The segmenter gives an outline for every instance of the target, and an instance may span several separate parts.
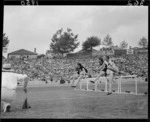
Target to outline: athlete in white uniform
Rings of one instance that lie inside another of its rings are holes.
[[[3,111],[4,112],[9,112],[10,110],[10,103],[15,100],[16,96],[16,92],[17,84],[18,80],[24,79],[24,91],[27,92],[27,84],[28,82],[27,75],[25,75],[13,73],[13,70],[11,68],[11,64],[5,64],[3,65],[2,74],[2,79],[1,94],[1,103]]]
[[[105,62],[107,65],[107,74],[108,80],[107,80],[109,88],[108,91],[107,95],[113,94],[112,93],[112,83],[114,78],[114,74],[119,72],[117,67],[116,66],[111,60],[109,57],[110,56],[105,56]]]

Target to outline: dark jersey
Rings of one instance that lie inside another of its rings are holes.
[[[107,64],[104,63],[105,67],[104,65],[104,68],[101,70],[105,72],[107,71]]]
[[[84,72],[88,73],[88,70],[84,67],[79,67],[81,68],[76,68],[77,74],[79,74],[83,71],[86,71]]]
[[[105,72],[105,77],[107,74],[107,64],[105,62],[101,65],[100,66],[102,67],[101,71]]]

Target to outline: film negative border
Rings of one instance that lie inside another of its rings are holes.
[[[149,0],[92,0],[94,1],[90,0],[4,0],[4,5],[29,5],[27,6],[36,5],[119,5],[134,6],[146,6],[150,5],[150,4]]]

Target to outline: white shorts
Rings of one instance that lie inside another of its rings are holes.
[[[86,73],[83,71],[81,71],[80,74],[81,75],[85,76]]]
[[[107,70],[107,75],[109,76],[113,76],[114,74],[114,72],[110,70]]]
[[[76,79],[80,76],[78,74],[74,74],[73,77],[75,79]]]
[[[16,90],[9,89],[4,87],[2,87],[1,92],[1,101],[3,101],[9,103],[15,100],[16,98]]]

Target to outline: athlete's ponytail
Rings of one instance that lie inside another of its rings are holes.
[[[88,72],[88,71],[81,63],[77,63],[80,67],[81,71],[82,70],[84,69],[87,74]]]
[[[86,73],[88,73],[88,70],[84,67],[83,67]]]

